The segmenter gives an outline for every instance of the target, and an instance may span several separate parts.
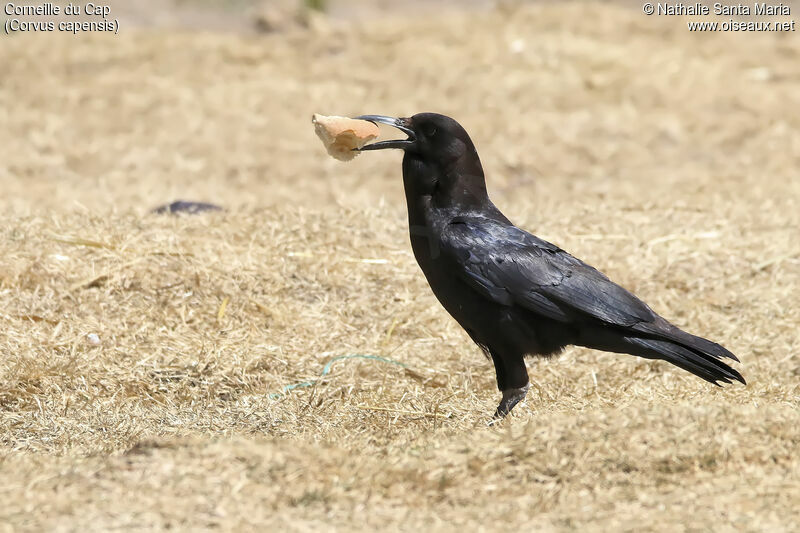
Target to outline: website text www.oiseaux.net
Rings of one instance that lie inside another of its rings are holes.
[[[689,32],[727,32],[731,31],[752,32],[796,32],[796,20],[787,20],[791,13],[791,6],[783,3],[772,4],[764,2],[730,4],[718,2],[711,5],[699,2],[692,3],[676,2],[645,2],[641,7],[645,15],[693,17],[713,16],[724,17],[731,17],[726,20],[707,20],[703,21],[693,20],[686,21]],[[782,20],[764,20],[770,17],[781,17]],[[756,16],[760,20],[752,20]]]

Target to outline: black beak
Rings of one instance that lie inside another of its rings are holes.
[[[413,130],[409,128],[409,119],[405,118],[396,118],[379,115],[363,115],[354,118],[372,122],[386,124],[394,127],[402,131],[408,135],[408,139],[401,139],[381,141],[363,147],[359,150],[361,151],[387,149],[392,148],[406,149],[414,145],[416,138]]]

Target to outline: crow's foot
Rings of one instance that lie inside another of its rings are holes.
[[[501,401],[494,415],[494,419],[500,419],[506,416],[513,408],[517,404],[524,399],[531,385],[528,382],[524,387],[505,390]]]

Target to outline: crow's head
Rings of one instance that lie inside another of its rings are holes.
[[[390,125],[407,134],[407,139],[387,140],[363,146],[362,151],[395,148],[404,149],[403,172],[407,195],[414,197],[432,195],[448,197],[454,201],[467,195],[481,201],[486,198],[484,175],[477,152],[468,134],[460,124],[450,117],[435,113],[420,113],[408,118],[396,118],[378,115],[365,115],[356,118],[360,119]]]
[[[405,139],[389,140],[374,143],[363,147],[361,151],[397,148],[404,150],[407,154],[441,167],[446,167],[464,158],[477,157],[474,146],[468,134],[460,124],[450,117],[435,113],[420,113],[408,118],[396,118],[378,115],[365,115],[356,118],[382,124],[387,124],[399,129],[409,136]]]

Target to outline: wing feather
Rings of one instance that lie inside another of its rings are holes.
[[[489,300],[507,306],[515,304],[552,319],[563,322],[591,319],[608,324],[628,327],[638,323],[652,321],[656,316],[650,308],[628,291],[612,282],[603,274],[557,247],[514,226],[480,217],[470,218],[460,217],[457,221],[448,225],[441,234],[440,245],[443,254],[458,262],[462,270],[461,278],[466,284]]]

